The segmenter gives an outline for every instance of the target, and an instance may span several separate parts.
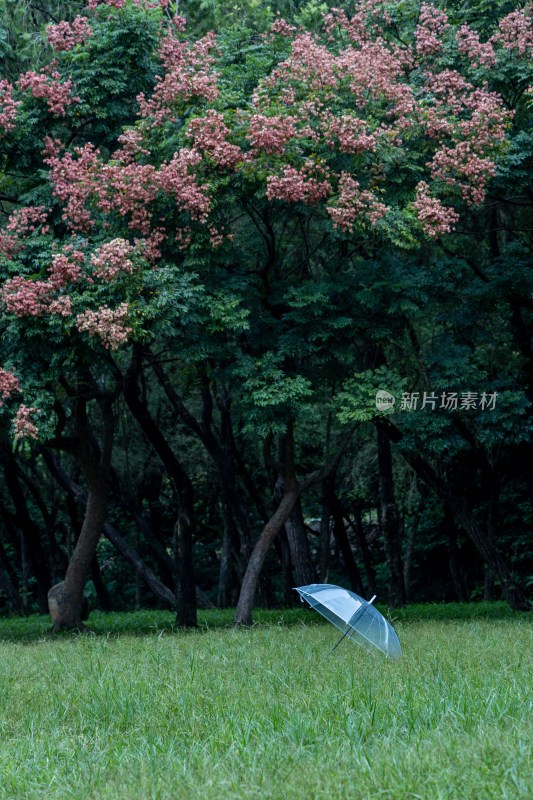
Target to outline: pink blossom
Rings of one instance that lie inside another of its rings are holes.
[[[329,180],[329,171],[327,167],[320,167],[308,159],[303,167],[298,169],[288,165],[283,168],[282,175],[267,176],[267,184],[266,195],[268,199],[284,200],[288,202],[295,202],[302,201],[314,205],[329,194],[332,190]]]
[[[50,44],[56,52],[71,50],[76,44],[84,44],[87,38],[93,34],[93,29],[89,26],[87,18],[79,15],[71,22],[62,21],[57,24],[48,26],[47,31],[47,37]]]
[[[48,314],[66,316],[71,314],[70,298],[66,295],[56,298],[52,297],[58,286],[49,282],[27,279],[22,276],[16,276],[6,281],[0,292],[0,299],[5,303],[7,310],[13,313],[18,317],[31,316],[38,317]]]
[[[491,42],[481,43],[477,32],[468,26],[467,24],[463,24],[456,33],[456,40],[458,45],[458,49],[461,54],[468,56],[473,67],[483,67],[488,68],[497,62],[496,54]]]
[[[444,206],[438,198],[431,196],[428,184],[424,182],[420,182],[417,187],[416,194],[416,199],[413,203],[413,207],[416,211],[419,220],[422,224],[425,233],[432,238],[451,232],[459,219],[459,215],[452,208]]]
[[[342,172],[339,181],[339,195],[336,203],[327,209],[333,223],[333,227],[349,232],[353,231],[353,226],[357,219],[368,219],[373,226],[387,213],[388,208],[375,197],[370,190],[361,190],[359,183],[348,173]]]
[[[64,247],[62,252],[55,254],[52,258],[52,264],[49,268],[50,275],[49,282],[54,289],[59,289],[63,288],[70,283],[78,283],[82,275],[83,267],[85,264],[85,254],[81,251],[75,249],[73,245],[68,245]]]
[[[123,272],[132,274],[134,267],[131,257],[134,253],[134,248],[125,240],[120,238],[116,238],[100,247],[91,257],[91,264],[96,270],[97,277],[106,281],[112,281],[119,274]]]
[[[40,409],[23,405],[21,405],[18,410],[15,418],[13,422],[15,434],[14,437],[16,441],[23,438],[29,438],[38,439],[38,428],[32,423],[30,418],[33,413],[40,413]]]
[[[15,101],[12,96],[13,86],[6,80],[0,80],[0,128],[3,128],[6,133],[15,128],[15,121],[17,113],[17,108],[21,103],[23,101]]]
[[[225,125],[223,115],[215,110],[209,109],[205,117],[192,119],[188,126],[188,135],[194,139],[194,145],[198,150],[202,150],[211,156],[217,165],[222,168],[232,168],[242,157],[241,148],[229,142],[228,137],[231,132],[229,128]]]
[[[60,84],[60,73],[54,69],[55,64],[53,61],[52,64],[44,68],[38,73],[33,71],[29,71],[20,76],[19,83],[21,91],[29,90],[32,95],[37,99],[42,98],[46,100],[50,111],[54,116],[62,117],[66,114],[65,108],[74,102],[79,102],[80,98],[71,96],[71,92],[73,85],[70,78]]]
[[[526,55],[531,58],[533,55],[533,19],[522,10],[518,10],[509,14],[499,22],[499,32],[492,37],[491,41],[499,42],[504,49],[511,50],[515,50],[520,57]]]
[[[12,393],[21,391],[18,379],[12,372],[0,368],[0,408],[3,404],[3,400],[9,398]]]
[[[450,27],[448,21],[447,15],[433,6],[428,4],[423,3],[420,10],[419,23],[415,31],[416,49],[419,56],[426,56],[442,50],[442,35]]]
[[[116,350],[119,346],[127,341],[129,334],[133,329],[125,324],[128,311],[128,303],[122,303],[114,310],[110,309],[106,304],[100,307],[95,311],[89,310],[76,316],[77,327],[80,332],[87,331],[91,337],[98,336],[106,349]]]
[[[46,225],[47,217],[47,213],[44,206],[28,206],[17,210],[11,214],[4,229],[0,229],[0,253],[9,258],[24,249],[24,240],[30,236],[39,226],[43,226],[40,231],[44,234],[48,229]]]
[[[152,127],[162,124],[167,119],[174,120],[176,116],[176,106],[194,97],[200,97],[212,101],[218,96],[218,92],[216,75],[211,69],[214,59],[212,52],[215,48],[215,35],[211,32],[192,45],[179,41],[171,32],[162,39],[158,52],[165,68],[165,77],[156,76],[156,86],[151,98],[147,100],[143,92],[137,98],[140,108],[141,116],[151,118]]]
[[[66,152],[63,157],[58,156],[61,144],[47,136],[45,140],[44,161],[50,168],[50,180],[54,186],[53,193],[66,205],[62,217],[71,230],[89,231],[94,224],[90,211],[86,207],[86,203],[92,192],[99,169],[98,152],[92,144],[74,148],[75,159],[71,153]]]

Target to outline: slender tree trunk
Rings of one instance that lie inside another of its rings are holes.
[[[283,601],[284,605],[290,607],[295,605],[295,599],[294,586],[295,582],[293,576],[292,565],[289,545],[286,531],[283,527],[275,541],[276,545],[279,549],[278,556],[279,554],[281,569],[283,593]]]
[[[415,542],[421,517],[424,501],[425,503],[426,491],[424,484],[421,489],[417,507],[414,518],[411,523],[408,534],[405,546],[404,565],[404,581],[406,596],[406,602],[409,602],[410,596],[410,585],[412,562]]]
[[[229,598],[232,574],[231,551],[232,551],[231,532],[230,527],[225,518],[224,525],[219,570],[219,577],[217,597],[217,606],[220,608],[225,608],[229,606]]]
[[[500,583],[504,597],[513,610],[526,611],[531,610],[531,606],[523,592],[517,584],[505,560],[471,514],[467,505],[454,491],[451,486],[438,475],[430,464],[417,453],[404,453],[404,457],[426,484],[431,487],[446,504],[456,520],[461,526],[476,548],[484,561],[490,568]],[[393,424],[387,423],[384,428],[398,441],[402,434]]]
[[[487,525],[487,535],[489,540],[493,543],[497,541],[499,510],[499,502],[500,490],[498,478],[494,471],[491,469],[489,477],[489,505]],[[489,601],[493,598],[494,590],[494,573],[486,566],[484,578],[484,600]]]
[[[399,516],[394,494],[394,487],[390,441],[388,437],[379,427],[377,430],[380,496],[381,504],[381,525],[387,564],[389,585],[388,594],[388,602],[390,607],[395,608],[404,605],[406,601],[401,550]]]
[[[362,558],[368,589],[371,596],[376,595],[377,592],[375,571],[373,567],[370,551],[367,543],[363,525],[361,508],[358,506],[354,506],[354,522],[348,519],[355,533],[358,548]]]
[[[469,602],[469,594],[466,585],[460,559],[460,555],[457,540],[457,531],[454,519],[447,507],[445,507],[444,522],[446,527],[448,542],[448,558],[450,573],[455,593],[459,602]]]
[[[348,537],[341,508],[338,499],[334,496],[332,509],[333,515],[333,532],[342,554],[347,574],[352,590],[359,595],[364,595],[364,590],[359,569],[355,560]]]
[[[110,612],[112,609],[112,605],[110,596],[106,586],[103,581],[97,556],[95,553],[91,566],[90,574],[94,585],[100,608],[105,612]]]
[[[332,509],[335,481],[335,476],[331,475],[322,483],[322,507],[320,529],[320,548],[319,571],[319,575],[321,583],[328,583],[328,578],[330,554]]]
[[[23,605],[20,596],[10,578],[9,574],[0,565],[0,589],[3,591],[7,598],[10,606],[11,613],[18,615],[23,615]]]
[[[178,517],[174,529],[174,547],[177,577],[176,584],[177,620],[182,627],[197,627],[196,599],[194,573],[193,546],[193,493],[192,484],[189,480],[186,486],[181,489],[178,498]]]
[[[48,610],[47,595],[50,585],[50,576],[48,568],[48,560],[42,545],[41,532],[31,517],[27,505],[23,488],[20,481],[20,468],[10,446],[3,437],[0,443],[0,455],[3,465],[5,484],[10,494],[15,510],[15,514],[13,519],[21,534],[21,555],[24,566],[24,575],[29,578],[30,569],[35,578],[40,614],[46,614]]]
[[[150,415],[146,403],[139,397],[138,374],[140,367],[140,352],[138,348],[127,372],[124,385],[124,396],[130,410],[161,459],[173,484],[176,495],[178,511],[174,532],[175,554],[180,560],[178,567],[178,582],[183,579],[183,586],[177,587],[177,624],[186,627],[194,627],[196,623],[196,597],[194,580],[188,578],[194,575],[194,567],[192,555],[193,517],[192,483],[170,447],[165,437]],[[187,560],[181,564],[181,559]]]

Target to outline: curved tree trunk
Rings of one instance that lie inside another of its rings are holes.
[[[285,523],[299,498],[301,490],[298,484],[291,483],[286,489],[280,504],[271,518],[265,525],[253,550],[242,582],[240,595],[234,619],[235,624],[252,625],[252,613],[258,580],[267,554],[275,538]]]
[[[88,487],[87,503],[82,527],[66,572],[65,579],[51,588],[48,594],[48,602],[53,624],[52,631],[75,629],[83,629],[82,616],[82,609],[86,579],[94,559],[97,545],[102,533],[107,514],[107,507],[110,485],[110,470],[113,439],[113,415],[111,401],[105,400],[100,403],[103,416],[103,436],[102,447],[99,460],[95,455],[91,446],[89,428],[86,416],[86,401],[79,399],[78,404],[76,426],[77,442],[74,453],[83,471]]]

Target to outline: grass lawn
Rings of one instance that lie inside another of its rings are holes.
[[[309,609],[259,613],[253,629],[235,630],[229,626],[231,612],[201,612],[201,629],[192,633],[173,629],[171,613],[92,614],[89,622],[98,635],[66,635],[53,638],[46,634],[47,617],[0,620],[0,799],[152,800],[270,798],[285,800],[411,800],[533,800],[532,618],[493,604],[412,607],[392,617],[405,654],[398,662],[369,654],[346,639],[329,658],[338,631]]]

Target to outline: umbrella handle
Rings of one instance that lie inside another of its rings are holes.
[[[330,656],[346,636],[352,628],[349,625],[346,631],[337,642],[331,651],[328,655],[329,656]],[[372,604],[375,599],[376,599],[377,595],[374,595],[368,602],[369,605]]]

